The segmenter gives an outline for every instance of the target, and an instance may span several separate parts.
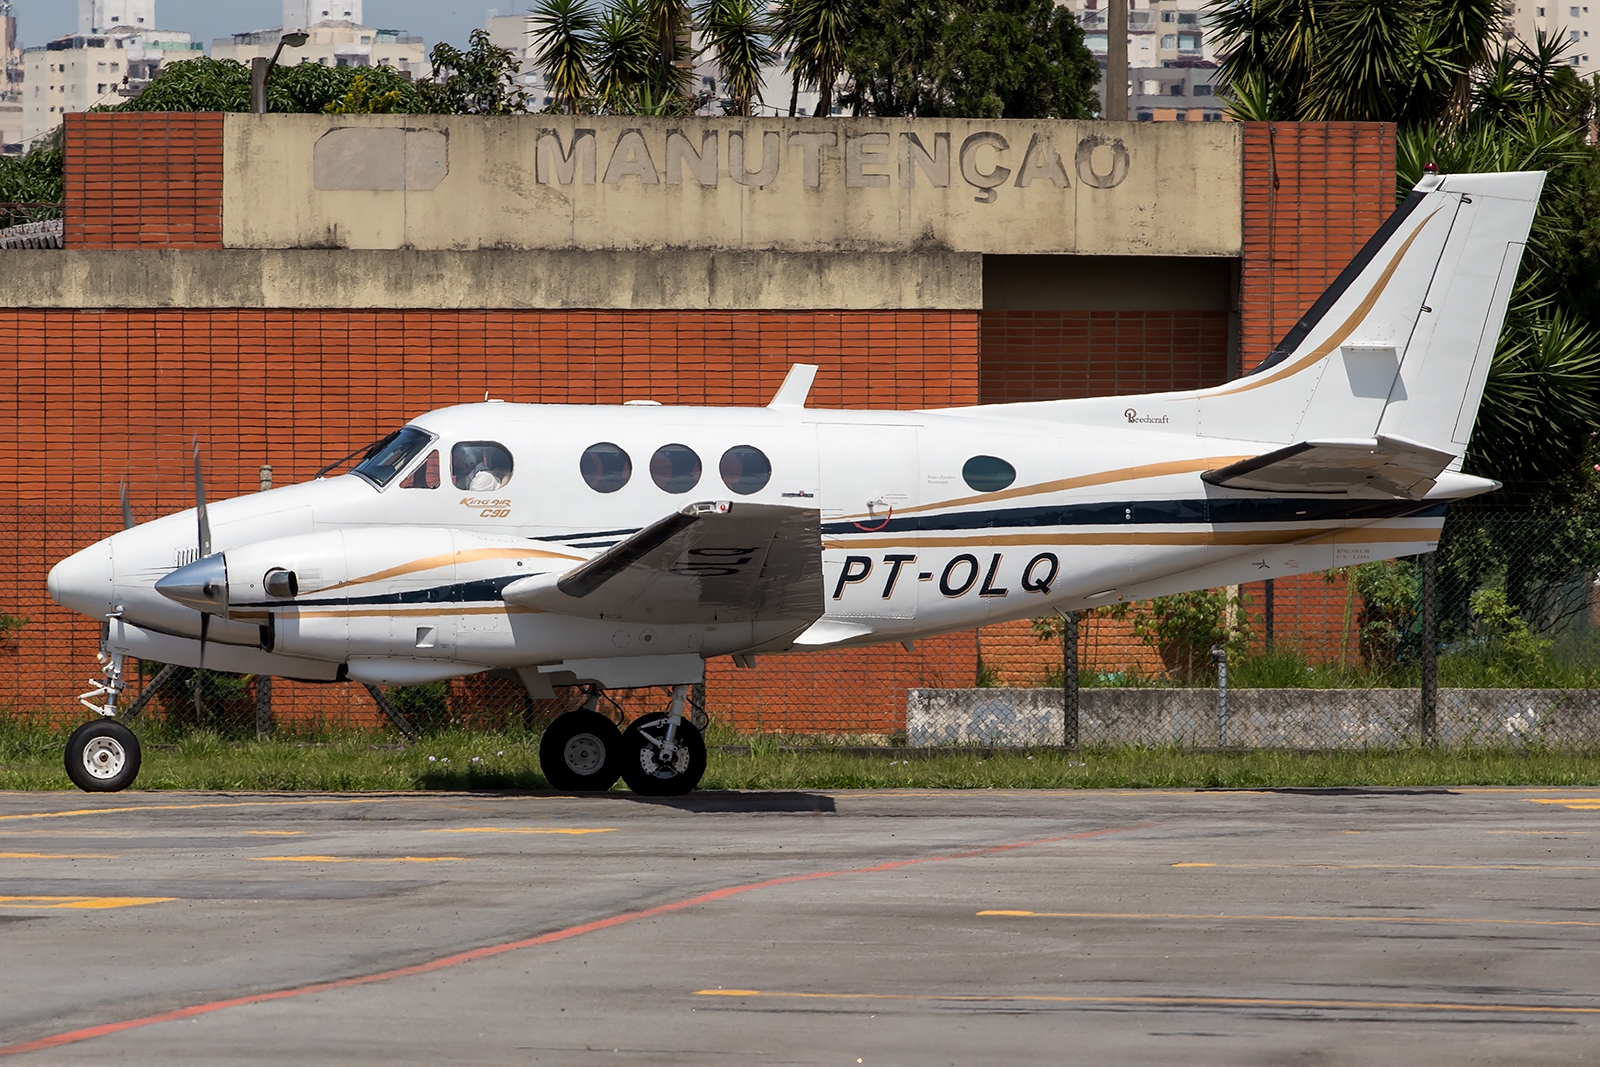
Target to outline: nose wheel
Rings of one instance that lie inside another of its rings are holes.
[[[83,724],[70,736],[65,753],[65,768],[69,777],[79,789],[90,792],[112,792],[126,789],[134,782],[140,768],[141,752],[138,740],[130,729],[115,720],[102,719]]]

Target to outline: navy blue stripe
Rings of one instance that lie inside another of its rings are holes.
[[[1118,501],[893,517],[883,524],[873,520],[824,523],[823,534],[922,532],[1041,527],[1108,526],[1181,524],[1222,525],[1376,519],[1408,517],[1442,517],[1447,509],[1445,504],[1400,500],[1345,500],[1294,498],[1203,498],[1199,499],[1154,501]]]
[[[336,606],[379,605],[448,604],[501,601],[504,587],[526,575],[507,576],[379,595],[311,599],[301,598],[291,602],[267,602],[235,605],[231,607],[276,609]]]

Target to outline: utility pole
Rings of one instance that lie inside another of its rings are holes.
[[[1128,54],[1127,49],[1129,0],[1108,0],[1107,19],[1107,64],[1104,78],[1106,104],[1105,119],[1112,121],[1128,121]]]

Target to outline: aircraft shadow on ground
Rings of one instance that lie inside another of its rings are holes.
[[[832,813],[836,811],[834,799],[829,795],[797,791],[699,791],[677,797],[653,797],[621,792],[597,794],[615,802],[645,804],[669,807],[696,813]]]

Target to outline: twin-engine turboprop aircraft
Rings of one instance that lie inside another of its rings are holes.
[[[198,508],[126,529],[58,563],[48,580],[55,601],[105,622],[102,680],[83,702],[101,715],[72,735],[65,762],[82,789],[119,790],[134,781],[140,757],[136,737],[116,719],[125,657],[298,679],[410,685],[496,669],[515,671],[535,698],[560,685],[589,685],[587,705],[552,722],[540,747],[543,772],[558,789],[609,789],[620,775],[639,793],[686,793],[703,774],[706,748],[684,709],[687,686],[703,680],[705,659],[901,642],[977,625],[1431,551],[1450,502],[1495,488],[1460,468],[1544,177],[1540,172],[1427,177],[1255,372],[1216,388],[1136,396],[915,411],[831,411],[803,407],[816,368],[796,365],[767,408],[473,404],[423,414],[373,446],[351,473],[205,505],[197,473]],[[596,708],[603,689],[674,686],[670,707],[620,729]]]

